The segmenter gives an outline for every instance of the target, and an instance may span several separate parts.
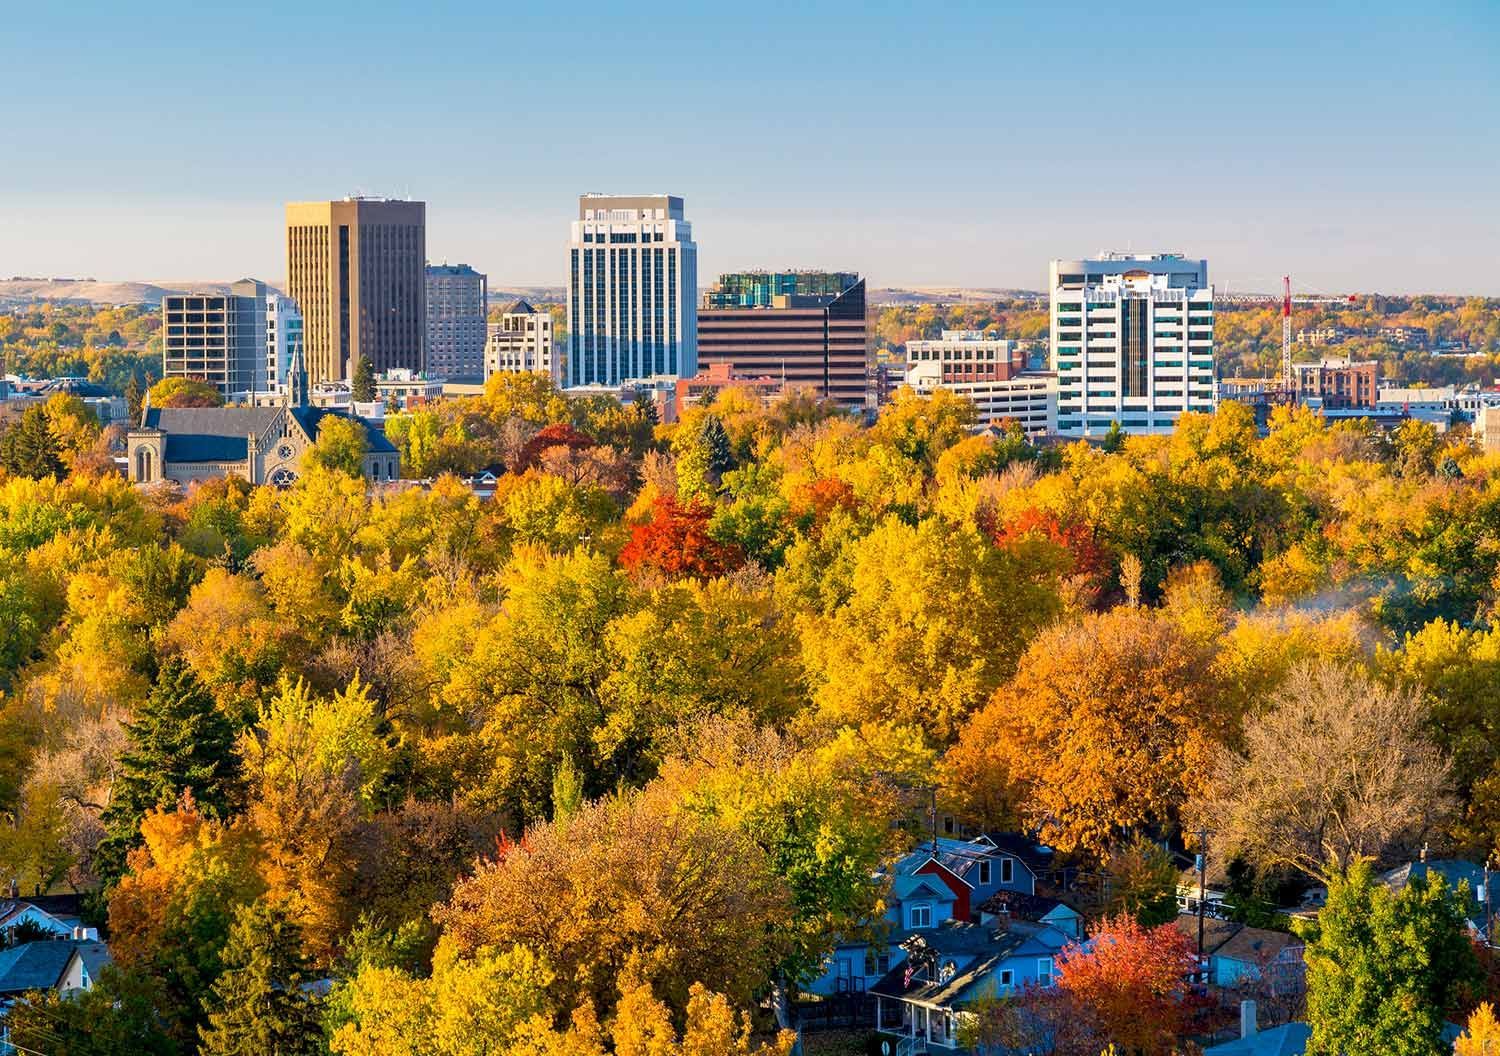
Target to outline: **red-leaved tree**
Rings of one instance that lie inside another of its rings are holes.
[[[631,572],[651,571],[674,577],[689,576],[705,580],[725,575],[744,565],[744,554],[738,545],[720,543],[709,535],[708,525],[714,509],[710,504],[697,500],[684,504],[669,496],[658,499],[654,504],[652,520],[633,527],[631,540],[620,553],[620,564]]]
[[[583,450],[594,446],[596,442],[592,437],[582,433],[567,423],[554,423],[543,428],[524,444],[520,451],[514,471],[519,473],[535,466],[545,452],[553,448],[564,448],[571,451]]]
[[[990,532],[997,546],[1004,547],[1029,536],[1042,536],[1066,550],[1071,559],[1070,575],[1080,578],[1096,598],[1112,579],[1110,554],[1098,542],[1091,527],[1081,520],[1071,518],[1065,520],[1051,511],[1030,507],[1002,524],[995,525]]]

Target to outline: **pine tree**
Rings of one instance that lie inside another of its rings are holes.
[[[133,374],[127,384],[124,393],[124,397],[126,401],[129,420],[133,423],[138,423],[141,415],[144,393],[139,377]]]
[[[312,978],[309,962],[303,954],[301,932],[280,908],[259,900],[239,909],[222,957],[225,969],[214,984],[207,1026],[200,1028],[200,1056],[317,1056],[325,1051],[321,1024],[322,1001],[304,988]]]
[[[200,812],[211,818],[229,817],[239,791],[239,761],[235,751],[236,732],[234,724],[219,711],[211,694],[186,662],[174,656],[163,663],[151,695],[126,728],[130,745],[120,758],[121,771],[103,818],[107,831],[97,853],[96,872],[107,882],[124,873],[126,852],[139,842],[139,825],[148,810],[174,805],[186,793],[190,793]]]
[[[61,457],[60,447],[53,433],[43,406],[38,404],[27,409],[0,437],[0,467],[15,475],[36,478],[51,476],[61,477],[67,471]]]
[[[376,379],[373,363],[367,356],[361,356],[356,362],[351,384],[351,393],[354,401],[366,403],[376,400]]]

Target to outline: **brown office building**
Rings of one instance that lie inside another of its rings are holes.
[[[426,317],[425,202],[355,197],[337,201],[287,203],[288,294],[297,302],[303,316],[305,361],[311,382],[349,379],[356,360],[368,355],[377,373],[396,368],[425,370]]]
[[[868,332],[864,280],[852,273],[798,272],[771,273],[753,272],[726,274],[704,295],[697,321],[698,362],[702,370],[714,364],[727,364],[734,375],[755,378],[770,377],[790,388],[805,388],[850,410],[862,411],[866,408],[868,369]]]
[[[1315,363],[1294,364],[1294,386],[1298,402],[1311,403],[1326,409],[1374,409],[1377,401],[1377,361],[1353,361],[1343,358],[1325,359]]]

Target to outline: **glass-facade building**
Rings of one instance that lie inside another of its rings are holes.
[[[709,309],[772,307],[777,297],[839,297],[860,280],[856,273],[813,271],[799,271],[777,272],[753,271],[722,274],[716,285],[705,293],[703,307]]]

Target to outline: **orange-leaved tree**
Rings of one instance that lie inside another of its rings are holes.
[[[739,546],[717,542],[707,531],[714,510],[710,504],[696,500],[681,504],[676,498],[668,496],[656,500],[651,521],[634,527],[630,541],[619,555],[622,566],[631,571],[652,571],[671,577],[689,576],[701,579],[717,578],[743,566],[744,558]]]

